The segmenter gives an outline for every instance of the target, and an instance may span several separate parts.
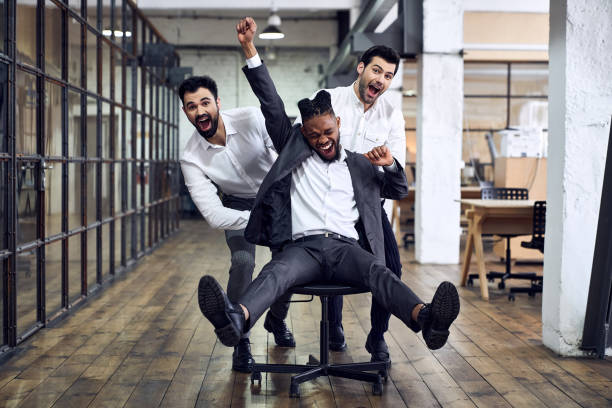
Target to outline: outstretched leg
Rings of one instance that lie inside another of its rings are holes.
[[[429,348],[436,349],[444,345],[449,334],[448,329],[459,313],[459,298],[455,287],[449,282],[443,282],[438,288],[431,303],[425,305],[419,297],[381,262],[371,254],[355,244],[338,241],[337,245],[333,245],[326,253],[326,261],[328,265],[328,270],[333,280],[366,287],[371,290],[373,298],[412,329],[417,332],[423,328],[423,336]]]
[[[272,261],[265,265],[259,275],[247,288],[239,300],[237,304],[230,301],[227,295],[212,276],[204,276],[200,281],[198,295],[199,305],[202,312],[215,328],[215,332],[222,343],[227,346],[234,346],[239,343],[240,338],[257,320],[267,308],[284,295],[290,287],[315,280],[320,277],[320,262],[307,247],[305,244],[289,244],[281,251],[274,255]]]

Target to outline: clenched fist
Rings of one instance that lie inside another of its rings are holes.
[[[384,145],[375,147],[370,151],[363,154],[373,165],[382,166],[388,166],[393,164],[394,160],[392,155],[388,147]]]
[[[249,17],[245,17],[240,20],[236,26],[237,35],[238,39],[241,44],[245,44],[253,42],[254,37],[257,29],[257,26],[253,18]]]

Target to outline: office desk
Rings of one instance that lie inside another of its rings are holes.
[[[534,200],[493,200],[471,199],[461,199],[460,203],[469,207],[466,213],[468,220],[468,234],[461,271],[461,286],[465,286],[468,276],[472,252],[476,251],[479,278],[482,298],[487,301],[489,297],[482,241],[482,234],[497,234],[528,235],[532,233],[533,213]]]
[[[403,240],[400,230],[400,223],[415,219],[414,218],[414,213],[413,208],[415,200],[415,187],[410,185],[408,196],[399,201],[394,201],[393,206],[391,220],[391,224],[394,230],[398,245],[401,245]],[[461,199],[481,198],[481,187],[477,186],[463,186],[461,189]]]

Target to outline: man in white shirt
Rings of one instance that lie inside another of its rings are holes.
[[[326,89],[331,95],[332,106],[337,116],[341,118],[340,134],[343,146],[347,149],[359,153],[366,153],[375,146],[384,145],[389,148],[393,156],[401,166],[405,166],[406,147],[405,134],[405,123],[401,109],[395,108],[391,102],[382,96],[389,87],[398,69],[400,56],[394,49],[380,45],[372,47],[364,52],[357,67],[358,79],[349,86]],[[366,342],[366,350],[372,354],[372,361],[385,361],[390,363],[388,348],[384,340],[384,334],[388,329],[390,313],[373,298],[371,313],[371,329]],[[338,351],[346,348],[342,326],[342,295],[330,299],[328,319],[330,323],[330,349]],[[383,206],[382,211],[386,266],[397,276],[401,278],[401,264],[397,243]],[[297,116],[296,123],[301,123],[301,117]]]
[[[196,129],[187,144],[181,159],[181,167],[186,185],[195,204],[211,227],[225,230],[226,241],[231,253],[231,262],[227,291],[230,299],[238,299],[250,283],[255,265],[255,246],[244,239],[244,232],[255,197],[262,181],[277,157],[274,147],[266,130],[263,116],[259,109],[253,107],[232,109],[221,112],[216,83],[209,77],[190,77],[181,84],[179,91],[185,114]],[[263,326],[274,335],[276,343],[281,346],[295,347],[294,339],[284,322],[288,309],[288,304],[282,299],[271,307]],[[253,363],[248,336],[245,332],[234,351],[232,368],[237,371],[250,372]],[[218,189],[222,194],[222,200],[218,195]]]

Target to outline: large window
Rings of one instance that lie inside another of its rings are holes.
[[[464,101],[463,160],[469,164],[477,165],[476,176],[487,181],[493,181],[493,169],[490,151],[485,137],[486,133],[492,135],[495,144],[500,144],[495,133],[504,129],[523,127],[532,127],[547,128],[548,62],[517,63],[513,62],[464,62]]]
[[[175,89],[166,82],[168,66],[145,66],[140,63],[144,43],[160,43],[164,41],[128,0],[116,0],[111,3],[100,0],[45,0],[37,2],[17,2],[14,18],[5,13],[5,2],[0,0],[0,262],[3,277],[0,281],[0,317],[3,330],[0,346],[12,347],[79,302],[86,300],[90,293],[153,248],[178,227],[177,204],[178,144]],[[5,43],[16,43],[13,55],[6,54]]]
[[[465,162],[469,163],[475,160],[484,165],[485,177],[489,179],[493,177],[489,148],[485,137],[487,133],[493,134],[500,130],[522,126],[546,126],[547,117],[548,69],[548,62],[477,62],[465,61],[464,66],[464,99],[462,157]],[[406,122],[407,154],[408,165],[414,166],[416,158],[417,74],[417,63],[410,61],[404,62],[402,89],[404,88],[403,111]]]

